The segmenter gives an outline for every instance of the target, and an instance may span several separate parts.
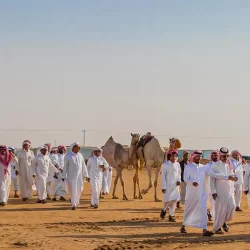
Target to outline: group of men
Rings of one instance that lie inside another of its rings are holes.
[[[180,230],[181,233],[187,233],[186,226],[188,226],[202,229],[203,236],[212,236],[214,233],[219,234],[223,234],[222,228],[226,233],[230,230],[227,222],[232,220],[235,211],[242,211],[240,207],[243,189],[248,198],[250,206],[250,196],[249,192],[250,186],[250,165],[246,165],[239,151],[235,150],[231,152],[231,159],[228,148],[223,147],[218,151],[211,152],[211,161],[206,165],[201,164],[202,151],[197,150],[190,154],[187,150],[183,154],[183,160],[178,163],[178,150],[172,150],[168,152],[168,160],[162,166],[162,187],[164,206],[160,216],[164,220],[168,208],[169,212],[169,222],[176,222],[174,215],[176,208],[180,207],[180,203],[184,205],[184,213],[183,224]],[[207,216],[210,221],[213,220],[213,232],[207,230]],[[210,209],[207,209],[207,201],[209,201]]]
[[[219,234],[223,234],[222,228],[225,232],[229,231],[228,221],[232,220],[235,211],[242,211],[240,206],[241,202],[242,192],[246,193],[250,206],[250,165],[246,165],[239,151],[235,150],[231,152],[231,159],[228,148],[221,147],[219,151],[213,151],[211,154],[211,161],[206,165],[201,164],[202,155],[202,151],[197,150],[190,154],[187,150],[183,154],[183,160],[178,163],[178,150],[170,150],[167,154],[167,160],[162,166],[162,187],[164,206],[160,216],[164,220],[168,209],[169,211],[169,222],[175,222],[175,211],[182,203],[184,206],[184,213],[183,224],[180,230],[181,233],[187,233],[186,227],[188,226],[202,229],[203,236],[212,236],[214,233]],[[80,152],[80,146],[78,142],[72,143],[69,153],[64,145],[51,149],[48,143],[42,146],[36,156],[30,148],[32,143],[28,140],[25,140],[22,145],[22,149],[15,156],[13,147],[0,146],[0,205],[4,206],[8,200],[10,191],[11,177],[14,181],[15,198],[19,197],[17,193],[17,177],[19,177],[20,194],[23,201],[28,201],[32,196],[32,187],[35,183],[38,198],[37,203],[45,204],[47,199],[51,199],[49,195],[51,182],[53,182],[52,195],[52,201],[57,201],[58,196],[60,200],[65,201],[66,189],[66,183],[68,188],[72,210],[75,210],[80,203],[80,199],[84,186],[85,181],[90,182],[92,194],[91,201],[91,207],[98,208],[99,204],[99,199],[110,192],[112,168],[102,156],[102,149],[98,148],[94,149],[86,164],[83,156]],[[207,218],[214,221],[212,232],[207,230]],[[207,209],[207,201],[209,201],[209,209]]]
[[[72,143],[69,153],[64,145],[54,148],[48,143],[40,147],[36,156],[30,148],[32,143],[28,140],[25,140],[22,145],[22,148],[15,157],[15,149],[11,147],[0,146],[0,205],[4,206],[8,201],[11,182],[11,178],[14,182],[15,198],[19,198],[17,193],[18,189],[17,178],[18,176],[21,197],[24,202],[29,200],[32,196],[32,187],[35,187],[38,196],[37,203],[45,204],[47,200],[51,200],[50,193],[51,183],[53,183],[52,192],[52,201],[57,201],[57,196],[62,201],[66,201],[65,197],[66,193],[66,185],[68,188],[72,210],[75,210],[80,203],[80,199],[84,186],[84,181],[90,182],[92,194],[91,203],[91,207],[98,208],[99,204],[99,199],[110,192],[112,172],[112,168],[102,156],[102,149],[97,148],[93,151],[86,164],[83,156],[80,152],[80,146],[78,142]],[[101,196],[101,188],[103,191]]]

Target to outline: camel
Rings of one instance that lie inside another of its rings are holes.
[[[136,157],[134,157],[137,149],[137,143],[139,142],[140,136],[139,134],[133,134],[131,133],[132,138],[130,147],[127,151],[122,145],[115,142],[112,136],[111,136],[102,148],[104,158],[106,159],[110,166],[114,167],[116,170],[116,176],[114,181],[114,185],[112,197],[114,199],[118,199],[118,198],[115,194],[117,184],[119,177],[122,186],[123,192],[123,200],[128,200],[127,195],[126,197],[125,190],[124,181],[122,176],[122,172],[124,168],[126,168],[130,165],[134,165],[138,167],[138,164],[136,164]]]
[[[154,183],[154,199],[156,202],[160,201],[157,196],[157,190],[158,178],[162,164],[165,162],[166,158],[166,153],[163,148],[162,149],[159,142],[154,136],[144,147],[143,149],[139,147],[136,154],[140,161],[140,169],[141,167],[142,169],[141,164],[145,165],[147,170],[149,181],[148,187],[147,188],[142,190],[142,194],[146,194],[152,187],[152,168],[156,166],[156,171]],[[181,143],[179,139],[175,138],[171,138],[170,143],[169,150],[173,149],[177,149],[181,147]],[[136,192],[136,187],[135,182],[139,183],[139,177],[137,174],[136,178],[137,178],[134,182],[134,197]],[[140,194],[140,189],[139,192]]]

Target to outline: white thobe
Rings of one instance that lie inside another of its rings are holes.
[[[15,165],[16,167],[16,161],[12,160],[10,164],[11,164],[11,179],[13,183],[14,189],[14,191],[18,191],[18,183],[17,179],[16,170]]]
[[[17,159],[15,157],[9,164],[7,169],[8,173],[6,175],[4,170],[5,168],[4,166],[1,162],[0,165],[0,203],[5,202],[3,203],[7,203],[9,197],[11,182],[11,162],[12,164],[14,160],[16,163]],[[1,158],[3,156],[1,155],[0,155]]]
[[[243,172],[245,172],[248,166],[248,164],[246,163],[242,165],[243,167]]]
[[[89,174],[92,191],[92,195],[91,202],[92,205],[98,205],[99,203],[99,197],[102,185],[102,181],[103,171],[101,167],[100,169],[100,165],[104,165],[106,169],[109,165],[106,160],[102,157],[91,156],[88,160],[87,165],[88,172]]]
[[[179,188],[176,184],[178,181],[181,182],[181,171],[180,164],[177,162],[173,163],[170,161],[166,161],[162,166],[162,189],[165,189],[166,191],[163,196],[163,201],[166,202],[174,200],[180,200],[180,195]]]
[[[58,177],[56,180],[54,177],[53,184],[53,198],[56,198],[56,196],[64,197],[66,194],[66,188],[65,181],[62,181],[62,174],[63,173],[59,172]],[[58,157],[58,164],[59,168],[63,170],[64,164],[64,159],[65,155],[63,154],[58,154],[57,159]]]
[[[248,204],[250,207],[250,164],[248,164],[245,170],[244,182],[243,189],[244,191],[248,191],[247,197],[248,199]]]
[[[46,188],[48,197],[51,193],[51,184],[54,180],[55,172],[54,170],[50,168],[49,170],[48,177],[46,183]],[[49,157],[51,161],[54,166],[58,165],[58,161],[57,154],[50,154]]]
[[[191,164],[186,165],[184,171],[184,180],[187,185],[186,190],[185,203],[184,212],[183,225],[187,226],[191,226],[196,228],[207,229],[207,210],[206,205],[207,201],[206,182],[206,176],[209,175],[215,177],[215,178],[228,179],[228,176],[224,176],[216,173],[209,169],[208,167],[201,164],[189,163]],[[198,186],[196,187],[193,186],[194,181],[198,183]]]
[[[210,213],[213,217],[214,215],[214,198],[213,200],[210,184],[210,176],[207,176],[207,186],[208,196],[208,200],[210,207]],[[210,162],[205,166],[209,169],[211,169],[212,166],[215,162],[212,161]]]
[[[216,193],[218,197],[216,199],[214,202],[214,224],[213,228],[214,232],[215,232],[222,227],[225,222],[232,220],[235,209],[234,190],[234,182],[227,180],[216,179],[212,177],[210,179],[211,192],[214,194]],[[222,161],[218,161],[212,165],[212,170],[220,174],[229,176],[234,174],[233,169],[231,169],[228,163],[223,163]]]
[[[233,166],[233,170],[237,173],[235,174],[238,179],[234,184],[235,192],[235,199],[236,207],[240,207],[242,197],[243,175],[243,167],[241,163],[241,162],[238,161],[232,158],[233,159],[230,159]]]
[[[180,164],[177,162],[173,163],[170,161],[166,161],[162,166],[161,170],[162,172],[162,189],[166,190],[163,196],[164,206],[164,210],[165,212],[168,207],[169,209],[169,215],[174,217],[174,213],[176,208],[176,202],[181,199],[180,198],[180,193],[178,185],[177,187],[177,182],[181,182],[181,171]]]
[[[20,150],[17,155],[17,157],[18,161],[16,165],[16,169],[19,173],[19,183],[21,198],[31,198],[32,196],[32,189],[33,179],[32,174],[33,176],[32,162],[34,159],[34,154],[31,150],[25,151],[27,150]]]
[[[47,196],[47,187],[46,185],[48,177],[50,171],[58,173],[59,172],[56,167],[52,164],[50,157],[48,155],[44,155],[40,154],[36,156],[33,162],[34,173],[35,177],[35,181],[37,190],[38,198],[40,200],[45,200]]]
[[[68,152],[65,156],[64,161],[64,165],[62,177],[65,179],[67,178],[67,182],[70,195],[70,196],[72,207],[77,207],[80,203],[80,199],[83,188],[83,178],[87,178],[89,177],[84,159],[83,155],[82,154],[78,152],[79,153]]]
[[[112,180],[112,167],[110,166],[109,165],[103,173],[102,185],[102,189],[104,193],[109,193],[110,191]]]

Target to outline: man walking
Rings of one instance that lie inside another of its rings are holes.
[[[233,168],[233,169],[236,173],[237,171],[236,176],[239,179],[234,183],[235,193],[235,197],[236,211],[242,212],[240,211],[242,211],[240,207],[241,203],[243,188],[242,190],[243,184],[243,168],[241,160],[242,160],[242,157],[239,151],[237,150],[235,150],[231,152],[231,154],[232,158],[230,160],[232,164]]]
[[[237,177],[232,179],[229,178],[228,180],[224,179],[216,179],[211,176],[210,181],[211,190],[214,201],[214,222],[213,231],[218,234],[223,234],[221,227],[223,227],[224,231],[227,232],[230,230],[226,222],[232,220],[235,209],[234,188],[234,183],[231,181],[237,181]],[[230,176],[234,175],[234,170],[230,160],[228,160],[229,156],[229,149],[222,147],[219,152],[219,159],[221,160],[213,164],[211,169],[217,173],[221,175]]]
[[[62,181],[64,181],[67,177],[67,182],[70,195],[71,204],[72,206],[72,210],[76,210],[76,208],[80,203],[80,198],[84,187],[83,178],[85,178],[89,181],[89,177],[87,169],[85,163],[83,155],[79,152],[80,150],[80,146],[79,142],[76,142],[72,144],[72,151],[67,153],[65,156],[64,161],[64,166],[62,176]]]
[[[207,210],[208,220],[211,221],[212,221],[212,218],[214,214],[214,202],[211,190],[210,183],[210,178],[209,176],[207,177],[208,183],[207,181],[208,191],[208,199],[210,207],[211,208]],[[216,162],[217,162],[219,154],[219,152],[217,151],[213,151],[211,154],[211,161],[206,165],[208,169],[211,169],[212,165]]]
[[[181,170],[180,165],[177,161],[178,157],[178,153],[177,150],[171,150],[167,153],[172,156],[170,156],[170,160],[165,162],[162,166],[162,187],[164,206],[163,210],[161,212],[160,216],[163,220],[164,219],[166,215],[166,210],[169,209],[169,221],[172,222],[176,222],[174,215],[176,207],[177,202],[180,198],[179,186],[181,182]]]
[[[35,156],[35,158],[32,165],[34,170],[33,176],[35,179],[35,181],[37,189],[38,198],[37,203],[41,203],[45,204],[46,203],[47,193],[47,181],[49,174],[50,171],[57,173],[59,172],[55,166],[53,165],[49,156],[47,153],[48,149],[47,145],[45,145],[40,148],[40,154]]]
[[[23,201],[28,201],[28,199],[32,197],[32,189],[33,179],[32,175],[33,175],[32,163],[34,159],[34,155],[32,151],[30,149],[31,143],[28,139],[23,142],[22,148],[23,149],[18,152],[17,157],[18,161],[16,165],[16,174],[19,175],[20,194]]]
[[[100,193],[102,185],[102,181],[103,173],[109,165],[105,159],[101,156],[102,154],[102,149],[97,148],[97,149],[94,150],[94,155],[89,158],[87,163],[87,167],[90,179],[90,180],[92,191],[91,206],[95,208],[98,208],[99,204]]]

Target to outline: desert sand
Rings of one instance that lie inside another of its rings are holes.
[[[224,235],[216,235],[212,237],[202,237],[199,230],[191,228],[187,228],[189,233],[184,235],[179,232],[183,215],[183,206],[176,211],[177,223],[170,223],[166,220],[160,220],[159,214],[162,207],[162,203],[153,202],[153,189],[140,200],[133,200],[133,184],[132,179],[134,172],[133,170],[124,170],[124,176],[127,195],[130,201],[125,201],[121,200],[122,194],[120,185],[118,183],[117,196],[121,199],[117,200],[112,200],[111,195],[105,196],[105,199],[101,200],[99,209],[94,209],[90,208],[90,184],[86,182],[80,206],[76,211],[71,211],[69,201],[65,202],[52,202],[50,201],[46,204],[36,204],[36,196],[26,205],[19,199],[10,198],[8,205],[0,208],[0,250],[15,249],[54,250],[61,249],[109,249],[113,250],[128,249],[214,249],[220,250],[225,249],[229,250],[234,248],[249,250],[250,246],[250,208],[248,208],[245,195],[243,195],[243,202],[242,206],[243,212],[236,212],[234,220],[229,223],[230,227],[230,232]],[[148,181],[146,171],[140,172],[140,182],[141,188],[145,188]],[[208,222],[208,229],[212,230],[212,223]],[[162,197],[159,184],[159,198]],[[13,197],[13,190],[10,195]]]

